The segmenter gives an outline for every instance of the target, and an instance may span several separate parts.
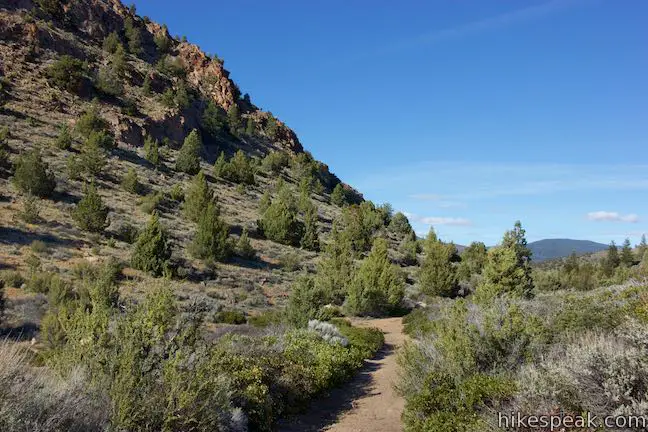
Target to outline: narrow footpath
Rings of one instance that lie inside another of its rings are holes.
[[[352,381],[340,388],[332,390],[326,397],[313,401],[308,411],[291,419],[279,427],[279,432],[315,432],[319,431],[342,432],[402,432],[401,416],[404,406],[404,401],[396,392],[393,387],[398,377],[397,351],[406,339],[401,318],[386,318],[382,319],[354,320],[354,325],[364,327],[375,327],[383,331],[385,336],[385,345],[373,359],[369,360]]]

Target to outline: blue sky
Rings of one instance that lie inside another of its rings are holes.
[[[558,237],[620,242],[627,236],[635,243],[648,226],[648,2],[641,0],[577,0],[521,1],[517,0],[407,1],[402,2],[337,0],[319,1],[288,0],[273,2],[240,0],[236,2],[137,0],[138,13],[167,24],[173,34],[184,35],[207,51],[223,57],[232,77],[257,105],[274,113],[296,131],[305,147],[341,177],[376,202],[387,202],[410,215],[417,232],[425,233],[432,224],[443,239],[465,244],[476,239],[493,245],[520,218],[530,240]]]

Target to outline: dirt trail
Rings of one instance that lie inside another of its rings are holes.
[[[375,358],[366,362],[365,366],[350,383],[338,389],[334,389],[324,398],[313,401],[309,411],[292,419],[278,428],[282,432],[314,432],[318,431],[339,432],[402,432],[401,416],[404,406],[404,401],[392,388],[398,377],[397,350],[405,340],[401,318],[384,318],[386,319],[362,320],[354,320],[354,325],[379,328],[385,333],[385,345]]]

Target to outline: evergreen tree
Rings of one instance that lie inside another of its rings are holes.
[[[71,148],[73,140],[69,128],[67,124],[62,124],[60,127],[60,131],[55,141],[55,146],[59,149],[64,150],[68,150]]]
[[[260,200],[259,205],[259,213],[262,214],[269,208],[272,202],[271,196],[269,192],[270,191],[265,190]]]
[[[342,207],[346,202],[346,196],[345,191],[341,183],[338,183],[334,188],[330,196],[331,203],[339,207]]]
[[[146,227],[138,236],[131,259],[131,263],[134,268],[147,272],[155,276],[161,276],[168,268],[171,255],[171,249],[165,232],[161,226],[157,213],[153,213]]]
[[[116,32],[112,32],[103,40],[103,50],[111,54],[116,52],[118,48],[121,44],[120,38]]]
[[[128,42],[128,46],[129,52],[138,57],[143,52],[142,43],[142,38],[140,30],[137,26],[132,17],[127,17],[124,22],[125,34]]]
[[[214,202],[213,194],[209,187],[204,173],[201,170],[193,179],[185,196],[183,211],[185,218],[191,221],[198,222],[205,209],[206,209],[209,203]]]
[[[228,110],[227,114],[228,124],[230,132],[234,135],[238,135],[241,131],[243,127],[242,121],[239,108],[237,103],[233,103]]]
[[[93,177],[95,177],[102,173],[107,161],[105,152],[98,140],[94,139],[95,140],[87,140],[81,149],[80,160],[80,164],[79,168],[85,173]]]
[[[160,156],[159,145],[158,141],[154,139],[150,136],[146,136],[144,144],[145,159],[155,167],[159,167],[160,163]]]
[[[420,250],[419,242],[417,241],[416,236],[412,230],[411,234],[405,236],[399,247],[399,251],[402,256],[401,262],[406,265],[418,265],[418,259],[417,255]]]
[[[312,277],[302,276],[291,286],[291,292],[286,310],[286,314],[288,322],[297,327],[302,327],[306,325],[310,319],[316,318],[319,309],[327,303],[326,299],[326,295],[315,283]]]
[[[623,244],[620,256],[620,263],[626,267],[631,267],[634,263],[635,258],[632,249],[630,241],[627,237]]]
[[[225,222],[220,218],[220,211],[217,205],[211,200],[202,210],[198,222],[197,229],[190,247],[190,252],[195,258],[205,259],[224,260],[229,257],[231,250],[231,246],[229,238],[229,228]]]
[[[166,54],[170,50],[171,42],[168,36],[168,31],[166,25],[163,25],[162,29],[159,33],[155,35],[154,40],[160,54]]]
[[[83,197],[76,206],[72,215],[78,226],[83,230],[96,233],[103,232],[109,225],[107,218],[109,210],[104,204],[93,181],[85,187],[85,193]]]
[[[646,251],[648,251],[648,245],[645,234],[642,234],[641,240],[638,246],[637,247],[637,254],[639,259],[642,260],[645,255]]]
[[[282,188],[279,192],[277,198],[274,199],[264,213],[258,223],[260,231],[269,239],[280,243],[297,246],[303,234],[303,224],[297,219],[297,210],[290,192],[287,188]]]
[[[226,124],[227,120],[223,109],[214,102],[210,100],[207,104],[201,118],[201,126],[210,136],[215,137],[222,131]]]
[[[354,261],[354,253],[351,245],[340,233],[338,227],[334,224],[333,229],[329,238],[329,242],[324,249],[324,253],[318,264],[316,282],[318,287],[326,293],[328,301],[337,304],[341,304],[344,300],[350,282],[353,276],[355,270]]]
[[[465,249],[461,255],[461,261],[458,270],[458,276],[459,280],[470,281],[471,276],[481,274],[487,258],[487,249],[484,243],[480,242],[473,242]]]
[[[89,139],[94,132],[107,132],[109,128],[108,122],[100,115],[97,102],[95,101],[79,118],[75,126],[75,132],[82,136],[84,138]]]
[[[362,263],[358,271],[351,281],[345,305],[349,312],[356,315],[380,315],[388,313],[400,305],[404,294],[404,280],[398,268],[389,261],[386,239],[377,238],[368,257]]]
[[[517,265],[523,271],[524,277],[519,281],[524,284],[518,290],[526,296],[530,295],[533,288],[533,284],[531,264],[531,259],[532,253],[527,245],[527,241],[525,237],[525,231],[522,227],[520,221],[516,221],[513,230],[507,231],[503,238],[502,247],[512,249],[515,254]]]
[[[200,169],[200,152],[202,147],[202,143],[199,135],[197,131],[193,130],[185,139],[177,158],[176,165],[176,171],[185,172],[192,175],[197,173]]]
[[[125,175],[122,180],[121,184],[125,191],[135,194],[140,194],[141,185],[136,171],[134,168],[130,168]]]
[[[150,96],[152,93],[152,80],[150,74],[146,74],[142,86],[142,91],[145,96]]]
[[[409,234],[414,231],[411,226],[407,217],[403,213],[399,212],[394,214],[389,224],[389,229],[394,232],[400,234],[405,235]]]
[[[248,157],[239,149],[234,155],[229,163],[230,166],[229,171],[232,181],[249,185],[254,184],[255,180],[254,175],[254,169]]]
[[[245,135],[249,136],[253,136],[255,133],[255,123],[253,119],[254,118],[248,117],[246,121]]]
[[[214,165],[214,176],[220,178],[226,179],[230,177],[229,170],[230,166],[223,151],[221,151]]]
[[[19,157],[15,163],[14,175],[12,179],[15,186],[22,192],[37,196],[41,198],[48,198],[53,194],[56,184],[54,174],[49,170],[49,166],[43,160],[40,152],[37,148],[24,153]]]
[[[251,244],[249,239],[248,230],[244,228],[237,242],[235,247],[237,255],[245,259],[252,259],[256,256],[256,252]]]
[[[488,251],[487,260],[482,273],[483,277],[482,283],[477,287],[476,294],[478,300],[484,301],[488,301],[495,297],[506,295],[521,298],[530,297],[532,293],[529,278],[524,267],[519,265],[518,257],[514,248],[510,247],[501,246],[492,248]]]
[[[606,277],[611,277],[614,273],[615,269],[620,265],[621,261],[619,256],[618,249],[614,241],[612,241],[608,247],[607,254],[605,258],[602,263],[602,267],[603,273]]]
[[[419,272],[419,278],[421,291],[429,295],[435,295],[447,297],[454,297],[457,293],[458,288],[457,281],[456,270],[451,261],[453,253],[453,247],[440,241],[437,237],[433,229],[431,229],[424,243],[423,249],[424,255]]]
[[[265,126],[265,132],[268,137],[272,140],[276,140],[278,132],[278,124],[276,118],[270,113]]]
[[[317,224],[318,222],[318,211],[316,206],[311,202],[309,202],[304,211],[304,233],[300,242],[301,247],[310,250],[315,251],[319,251],[319,240]]]

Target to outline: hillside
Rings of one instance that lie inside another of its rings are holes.
[[[544,239],[535,242],[531,242],[527,245],[533,254],[533,261],[539,262],[568,256],[573,253],[580,255],[602,251],[607,249],[608,245],[591,241],[585,240],[559,239]]]

